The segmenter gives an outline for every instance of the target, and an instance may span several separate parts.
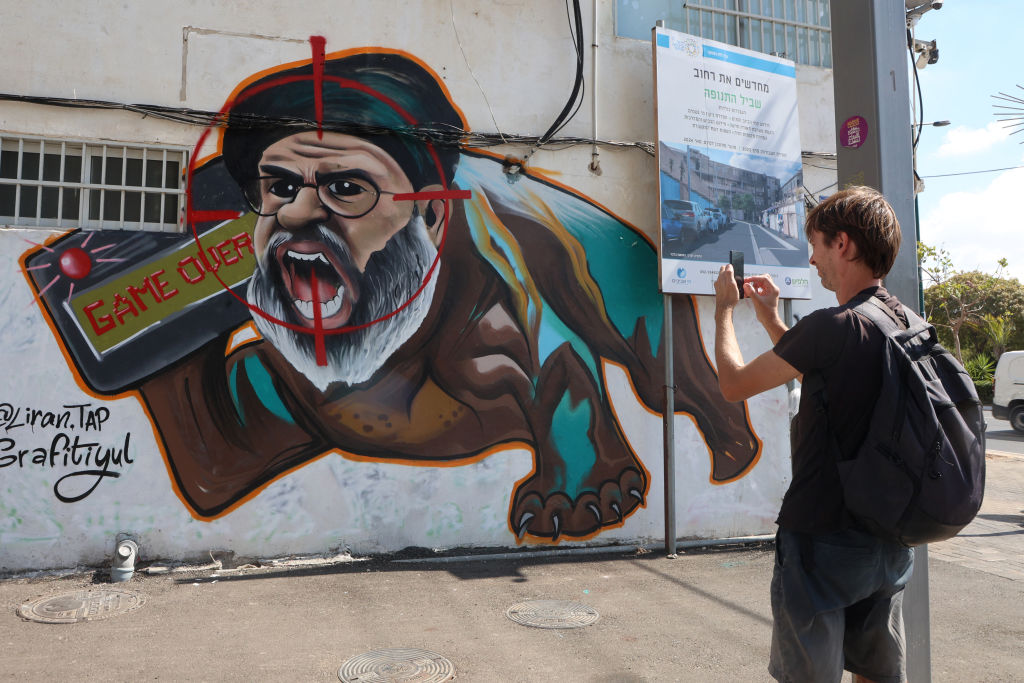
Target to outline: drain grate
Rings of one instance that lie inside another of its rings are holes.
[[[513,621],[522,625],[539,628],[558,629],[578,628],[592,624],[598,620],[599,615],[595,610],[584,604],[569,601],[557,600],[534,600],[515,604],[508,608],[506,615]]]
[[[438,683],[451,680],[455,677],[455,666],[447,659],[436,653],[425,650],[412,648],[391,648],[371,651],[351,658],[345,662],[339,670],[338,677],[344,683]]]
[[[135,610],[144,603],[144,597],[127,591],[104,589],[85,589],[77,591],[39,599],[23,604],[17,612],[24,619],[41,623],[64,624],[103,619]]]

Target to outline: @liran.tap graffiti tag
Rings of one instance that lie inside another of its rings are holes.
[[[84,499],[94,492],[105,478],[120,478],[120,470],[134,462],[129,453],[131,438],[130,432],[110,438],[102,434],[104,425],[110,418],[109,408],[87,404],[64,405],[55,410],[0,403],[0,428],[4,429],[0,441],[0,470],[6,470],[9,476],[29,468],[39,468],[51,470],[60,475],[53,484],[53,493],[60,502],[73,503]]]

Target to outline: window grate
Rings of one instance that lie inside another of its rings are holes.
[[[185,192],[183,174],[188,166],[188,149],[179,147],[119,144],[54,139],[28,136],[7,136],[0,134],[0,225],[52,227],[113,228],[171,232],[181,232]]]
[[[667,28],[761,52],[782,56],[801,64],[828,68],[832,67],[829,0],[617,0],[616,31],[619,36],[650,40],[650,28],[656,19],[663,19]]]

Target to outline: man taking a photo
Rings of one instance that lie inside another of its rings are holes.
[[[906,324],[901,304],[882,287],[882,279],[892,267],[901,243],[900,226],[892,208],[880,193],[869,187],[851,187],[833,195],[808,213],[805,229],[812,251],[809,262],[816,267],[823,286],[836,294],[838,306],[812,312],[788,330],[777,312],[779,290],[768,275],[745,278],[744,293],[753,303],[756,314],[775,346],[749,363],[743,363],[731,317],[740,297],[731,265],[722,266],[716,285],[716,359],[721,392],[728,401],[740,401],[809,373],[820,374],[828,401],[826,410],[819,410],[820,400],[810,391],[803,392],[792,434],[792,481],[784,497],[777,521],[776,558],[771,588],[773,627],[769,673],[779,681],[840,681],[844,669],[853,672],[855,681],[901,681],[905,679],[905,640],[902,615],[902,595],[913,568],[913,550],[880,539],[857,528],[844,509],[843,496],[831,440],[834,436],[844,457],[853,454],[863,439],[881,386],[884,333],[852,308],[871,297],[877,297]]]

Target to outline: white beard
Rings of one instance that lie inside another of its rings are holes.
[[[422,290],[404,309],[390,317],[363,328],[340,334],[325,334],[326,365],[317,365],[314,334],[294,331],[256,313],[253,317],[256,327],[265,339],[272,343],[291,365],[323,392],[336,381],[354,385],[368,380],[418,329],[427,315],[433,298],[437,277],[436,269]],[[346,325],[365,324],[387,315],[409,300],[421,285],[438,252],[430,240],[422,217],[414,216],[407,225],[390,239],[382,250],[372,254],[359,281],[360,296]],[[269,271],[278,267],[270,257],[277,245],[295,237],[290,231],[278,230],[271,239],[249,284],[247,301],[273,318],[292,323],[298,322],[290,304],[282,293],[278,273]],[[322,225],[304,229],[303,240],[319,239],[345,262],[352,262],[345,242]]]

